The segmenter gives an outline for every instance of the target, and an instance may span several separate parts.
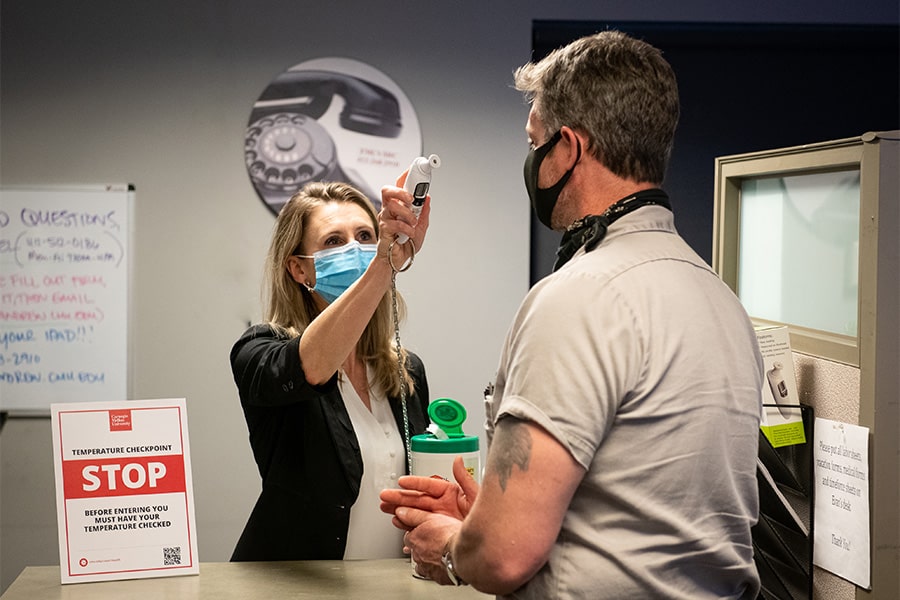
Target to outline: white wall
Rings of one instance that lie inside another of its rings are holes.
[[[565,2],[456,0],[447,2],[236,0],[125,2],[113,0],[68,3],[44,0],[3,0],[0,106],[0,183],[6,185],[129,182],[136,186],[134,398],[187,397],[201,561],[226,561],[260,488],[228,362],[228,349],[249,321],[258,321],[260,272],[273,218],[254,193],[243,166],[243,131],[253,102],[271,78],[289,66],[314,57],[342,56],[365,61],[395,79],[416,107],[427,152],[439,152],[444,163],[435,180],[432,224],[427,243],[413,269],[397,278],[410,306],[403,342],[426,360],[432,395],[460,399],[470,410],[468,428],[481,430],[481,391],[494,372],[499,346],[513,312],[527,288],[529,208],[522,183],[527,108],[511,86],[512,70],[531,56],[531,19],[897,23],[894,0],[865,4],[830,0],[795,3],[685,1],[663,5],[655,1]],[[58,564],[49,419],[10,419],[0,437],[0,593],[26,565]]]

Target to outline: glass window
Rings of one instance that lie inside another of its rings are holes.
[[[737,288],[739,296],[750,316],[853,337],[857,336],[860,179],[859,169],[788,176],[745,179],[741,182],[739,259]]]

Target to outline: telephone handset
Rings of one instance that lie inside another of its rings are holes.
[[[407,177],[404,184],[404,189],[413,195],[413,199],[411,208],[417,219],[420,214],[430,188],[431,176],[433,170],[440,167],[441,163],[439,156],[435,154],[432,154],[426,158],[422,156],[414,159],[408,171]],[[397,242],[403,244],[409,239],[407,235],[400,233],[397,237]]]
[[[313,70],[293,71],[289,70],[279,75],[264,91],[258,100],[251,115],[251,122],[265,115],[275,112],[299,112],[315,119],[321,117],[329,107],[335,95],[341,96],[346,102],[339,118],[341,126],[349,130],[380,137],[396,138],[400,134],[402,127],[398,100],[391,92],[375,84],[356,77],[336,72]]]
[[[389,91],[368,81],[346,74],[320,70],[288,70],[281,74],[267,86],[255,104],[249,120],[245,138],[245,162],[254,187],[263,200],[276,215],[290,196],[310,181],[345,181],[353,185],[374,201],[378,198],[359,177],[354,177],[339,166],[335,144],[328,132],[317,120],[329,109],[336,95],[345,101],[338,122],[342,128],[363,134],[389,138],[397,138],[402,130],[399,104],[396,97]]]

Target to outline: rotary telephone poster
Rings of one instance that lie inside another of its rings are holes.
[[[199,573],[190,457],[185,399],[51,404],[51,412],[62,583],[159,577]]]

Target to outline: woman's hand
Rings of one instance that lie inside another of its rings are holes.
[[[384,186],[381,191],[382,199],[382,208],[378,216],[379,230],[378,256],[386,259],[391,251],[390,261],[398,270],[403,268],[423,246],[429,223],[431,197],[427,197],[417,220],[411,208],[412,195],[401,187],[407,178],[408,170],[397,179],[396,186]],[[394,243],[391,249],[391,245],[399,234],[406,234],[410,239],[404,244]]]

